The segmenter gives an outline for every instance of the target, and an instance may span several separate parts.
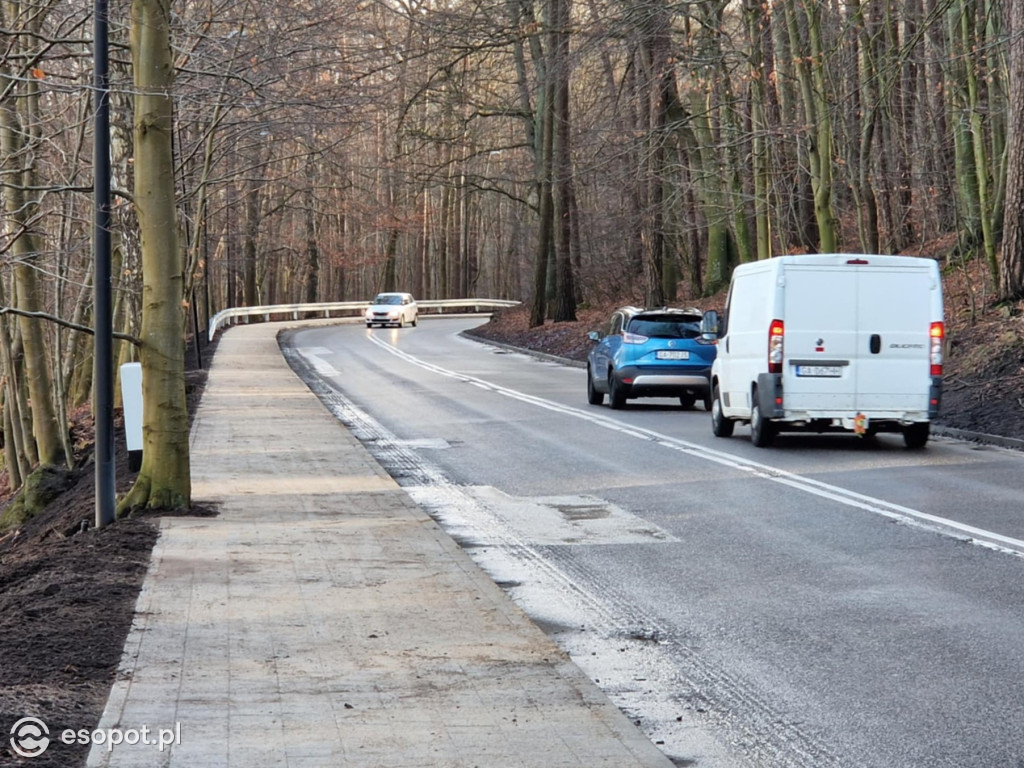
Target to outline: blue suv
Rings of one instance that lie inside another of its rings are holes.
[[[683,408],[692,409],[698,399],[702,399],[705,410],[711,411],[710,371],[717,351],[713,337],[702,333],[702,312],[697,309],[688,309],[624,307],[613,313],[603,332],[592,331],[588,336],[595,344],[588,354],[587,375],[587,393],[589,404],[596,405],[602,404],[607,393],[612,409],[622,409],[629,398],[650,397],[678,397]]]

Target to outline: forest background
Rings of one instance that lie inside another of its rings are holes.
[[[147,402],[145,460],[128,506],[188,506],[189,498],[183,351],[216,311],[232,306],[365,299],[378,290],[409,290],[420,298],[492,297],[524,300],[528,327],[574,322],[580,309],[627,301],[655,305],[697,301],[722,289],[734,264],[794,252],[902,253],[935,257],[963,286],[951,311],[966,326],[1000,307],[1011,335],[1024,284],[1024,0],[706,0],[698,3],[544,0],[417,1],[401,0],[307,0],[270,4],[252,0],[112,0],[109,10],[114,322],[117,364],[141,358]],[[0,238],[0,359],[5,471],[10,488],[22,487],[38,467],[72,467],[78,459],[68,425],[93,395],[93,114],[91,4],[65,0],[4,0],[0,5],[0,178],[4,215]]]

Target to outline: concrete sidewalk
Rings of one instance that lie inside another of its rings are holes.
[[[192,431],[193,499],[218,505],[218,518],[166,517],[141,594],[119,674],[99,727],[122,729],[122,736],[168,740],[180,733],[180,741],[159,751],[156,745],[93,746],[88,766],[220,768],[371,766],[375,768],[672,767],[670,763],[407,495],[289,369],[274,339],[282,323],[231,327],[221,338]]]

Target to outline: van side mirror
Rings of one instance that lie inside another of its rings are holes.
[[[719,331],[720,321],[718,312],[714,310],[708,310],[703,314],[700,327],[702,338],[706,341],[711,341],[716,340],[719,336]]]

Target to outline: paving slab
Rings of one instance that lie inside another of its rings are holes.
[[[218,507],[218,517],[163,517],[118,676],[99,726],[141,743],[93,746],[88,759],[89,768],[253,768],[355,766],[370,768],[633,768],[671,768],[672,764],[412,500],[292,372],[277,346],[276,335],[286,323],[235,326],[222,334],[190,435],[194,501]]]

